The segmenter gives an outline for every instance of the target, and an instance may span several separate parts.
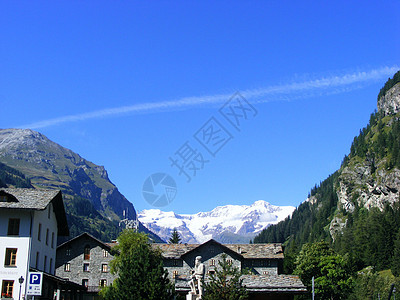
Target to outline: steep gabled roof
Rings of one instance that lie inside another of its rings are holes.
[[[234,255],[237,255],[241,257],[243,256],[239,253],[230,249],[231,248],[226,247],[226,245],[221,244],[218,242],[212,239],[211,239],[206,242],[202,244],[200,244],[196,247],[190,250],[181,256],[185,256],[192,252],[201,248],[203,248],[213,244],[218,246],[222,248],[225,251],[229,253],[234,253]]]
[[[58,229],[58,235],[63,236],[69,236],[69,230],[63,201],[61,191],[57,190],[47,190],[23,188],[2,188],[0,191],[0,196],[6,196],[8,201],[0,201],[0,209],[36,210],[45,210],[50,203],[52,203],[54,207],[54,211],[56,216]]]
[[[78,241],[84,238],[88,238],[93,240],[99,244],[103,247],[109,250],[111,250],[111,248],[109,244],[105,243],[86,232],[83,233],[65,242],[57,247],[57,251],[58,250],[64,247],[71,245],[73,242]]]
[[[154,244],[153,243],[154,247],[159,247],[162,252],[162,256],[165,258],[172,258],[176,259],[181,258],[187,254],[195,250],[208,244],[214,243],[220,246],[229,252],[233,252],[238,255],[246,259],[263,259],[267,258],[272,259],[284,259],[282,245],[278,243],[268,244],[221,244],[216,241],[212,239],[202,244]]]

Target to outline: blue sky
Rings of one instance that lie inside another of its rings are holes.
[[[0,128],[33,128],[94,163],[106,166],[111,180],[138,210],[153,208],[142,196],[142,186],[148,176],[157,172],[166,172],[175,180],[177,185],[177,197],[162,210],[173,210],[179,213],[194,213],[227,204],[249,204],[261,199],[276,205],[297,205],[306,198],[309,190],[338,168],[344,155],[348,153],[353,138],[367,122],[376,105],[376,96],[387,78],[400,68],[399,1],[337,1],[41,1],[1,1],[0,6],[0,105],[2,113]],[[213,116],[231,137],[215,156],[210,155],[194,136]],[[206,162],[190,181],[173,166],[169,158],[178,159],[176,152],[187,142]],[[239,131],[218,111],[237,91],[244,97],[257,113],[241,119]]]

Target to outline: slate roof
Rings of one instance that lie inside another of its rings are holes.
[[[251,259],[264,258],[271,258],[282,259],[284,258],[282,246],[280,243],[272,243],[270,244],[224,244],[224,246],[236,252],[240,253],[243,257],[248,259],[253,258]]]
[[[212,239],[202,244],[152,244],[156,247],[159,247],[162,252],[162,256],[165,258],[172,258],[177,259],[199,247],[203,247],[206,243],[214,243],[219,245],[232,251],[246,259],[263,259],[267,258],[274,259],[283,259],[284,257],[282,247],[282,245],[278,243],[268,244],[221,244]]]
[[[293,293],[306,292],[306,288],[298,276],[292,275],[242,275],[243,285],[245,285],[248,291],[265,292],[289,292]]]
[[[289,293],[293,294],[304,293],[308,291],[298,276],[292,275],[242,275],[241,277],[243,280],[243,284],[246,288],[248,292],[253,293]],[[178,292],[183,292],[190,290],[189,283],[190,277],[179,275],[175,280],[175,287]],[[207,274],[204,282],[208,282],[210,278]]]
[[[109,250],[111,250],[111,247],[109,243],[105,243],[88,233],[86,232],[83,233],[65,242],[58,246],[57,245],[57,250],[69,245],[74,242],[86,237],[95,241],[96,242]]]
[[[7,202],[0,201],[0,209],[8,209],[31,210],[45,210],[49,204],[53,202],[54,211],[56,215],[58,230],[58,235],[65,236],[69,235],[69,231],[61,191],[57,190],[44,190],[40,189],[18,188],[0,188],[0,196],[7,196]]]

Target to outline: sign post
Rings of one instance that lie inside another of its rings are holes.
[[[43,277],[43,273],[41,272],[29,272],[28,283],[27,292],[26,290],[26,295],[39,296],[41,296],[42,292]]]

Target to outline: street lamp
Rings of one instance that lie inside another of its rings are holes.
[[[19,296],[19,300],[21,299],[21,293],[22,285],[24,281],[24,279],[22,275],[18,280],[20,285]]]

